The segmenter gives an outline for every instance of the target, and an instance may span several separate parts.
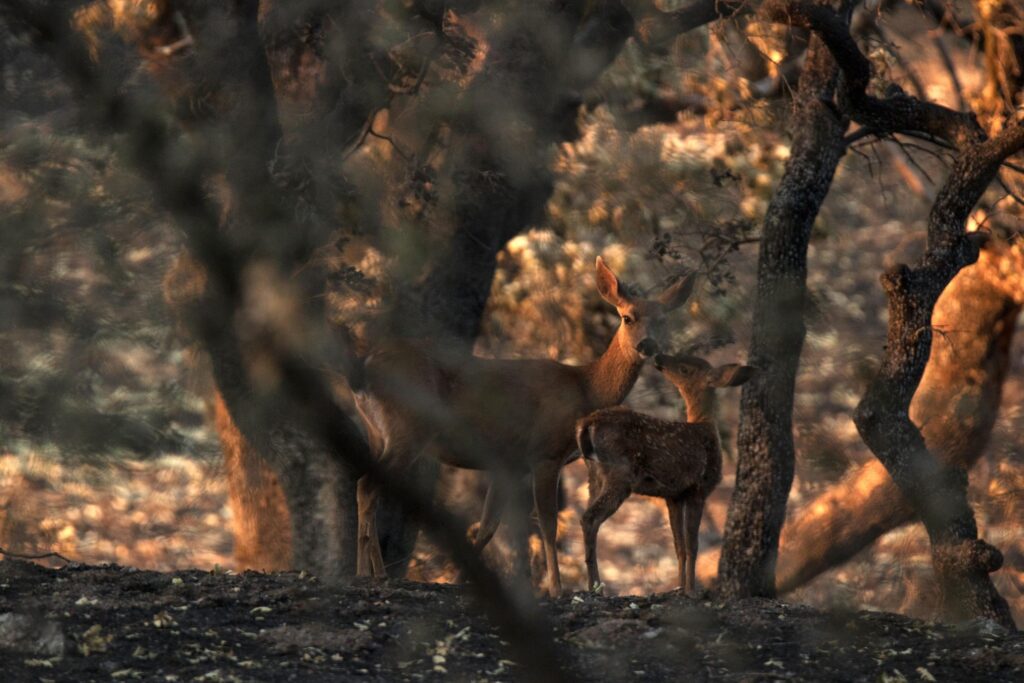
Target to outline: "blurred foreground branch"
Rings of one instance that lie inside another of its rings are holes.
[[[408,513],[422,522],[428,534],[449,551],[468,578],[482,606],[514,648],[517,656],[535,680],[563,680],[565,676],[550,639],[550,628],[525,590],[509,591],[486,566],[463,536],[464,525],[411,485],[390,476],[374,458],[354,423],[336,404],[331,390],[304,357],[282,340],[279,330],[259,325],[249,331],[244,343],[235,327],[247,297],[246,277],[256,263],[236,250],[223,238],[220,217],[205,193],[204,179],[220,167],[209,155],[173,136],[159,113],[120,91],[91,64],[79,39],[70,30],[67,14],[58,9],[39,10],[33,3],[14,1],[8,5],[36,31],[39,41],[58,62],[80,92],[99,130],[121,133],[126,137],[125,153],[154,190],[154,197],[174,218],[185,234],[194,257],[202,264],[209,278],[195,328],[205,348],[224,361],[215,370],[234,417],[268,443],[301,428],[322,444],[352,475],[365,473],[389,495],[404,501]],[[244,359],[255,353],[268,365],[260,378],[254,377]],[[287,226],[270,218],[255,226],[270,234]],[[322,323],[312,319],[311,329],[322,329]]]

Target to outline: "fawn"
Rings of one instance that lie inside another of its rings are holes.
[[[633,492],[666,499],[679,569],[679,583],[688,594],[693,592],[699,528],[706,498],[720,482],[722,469],[721,445],[714,418],[715,388],[741,385],[753,376],[756,368],[734,364],[714,367],[700,358],[689,356],[669,356],[660,354],[655,357],[655,365],[678,389],[686,404],[687,422],[667,421],[638,413],[623,407],[601,409],[578,421],[576,431],[578,447],[587,464],[590,484],[590,500],[582,519],[590,590],[594,590],[600,583],[596,552],[597,530]]]
[[[631,389],[645,360],[658,352],[658,341],[665,331],[667,314],[685,303],[694,286],[693,274],[678,279],[650,299],[632,291],[597,257],[596,277],[599,294],[617,310],[622,322],[604,354],[590,365],[571,366],[549,360],[510,360],[445,355],[444,350],[397,344],[375,351],[365,361],[365,384],[353,394],[376,456],[390,468],[426,485],[437,475],[426,471],[432,460],[460,467],[489,470],[491,479],[474,545],[480,550],[490,541],[499,525],[502,510],[526,473],[532,475],[533,495],[545,552],[548,593],[557,596],[562,591],[556,551],[557,487],[560,469],[575,454],[574,425],[578,419],[599,408],[619,404]],[[376,526],[377,486],[365,477],[359,483],[359,511],[358,562],[360,575],[385,575]]]

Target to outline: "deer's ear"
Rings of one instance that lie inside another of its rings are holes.
[[[625,298],[622,293],[619,280],[611,270],[604,262],[601,256],[598,256],[596,260],[596,277],[598,290],[602,297],[610,304],[618,308],[626,303]]]
[[[674,283],[665,288],[658,297],[658,301],[669,311],[679,307],[688,299],[694,288],[696,276],[693,272],[691,274],[678,278]]]
[[[757,372],[757,368],[750,366],[735,364],[729,364],[711,370],[709,376],[709,385],[717,387],[732,387],[742,385],[752,378]]]

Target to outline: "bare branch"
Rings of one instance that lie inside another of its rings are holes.
[[[884,98],[878,98],[866,93],[871,77],[870,63],[855,42],[844,19],[830,7],[802,1],[770,0],[761,7],[761,14],[771,21],[814,30],[823,40],[836,60],[845,77],[845,96],[848,102],[851,118],[862,125],[886,132],[919,131],[944,140],[955,145],[983,139],[984,134],[974,115],[954,111],[940,105],[924,102],[907,95],[897,88],[893,90]]]
[[[2,547],[0,547],[0,555],[22,560],[35,560],[55,558],[60,560],[68,564],[74,564],[74,561],[67,558],[56,552],[50,552],[38,554],[22,554],[9,551]]]
[[[644,45],[651,48],[662,47],[676,36],[718,20],[750,13],[756,10],[758,0],[695,0],[678,10],[667,12],[658,9],[652,0],[648,0],[632,10],[636,19],[636,37]],[[640,3],[630,3],[636,5]]]

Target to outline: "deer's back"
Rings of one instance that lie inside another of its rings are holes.
[[[446,463],[462,467],[488,469],[495,458],[527,466],[539,460],[560,457],[572,450],[574,422],[589,410],[581,370],[545,359],[487,359],[465,356],[452,362],[439,363],[427,356],[384,352],[370,357],[366,364],[366,390],[357,394],[357,403],[361,412],[375,431],[400,438],[434,441],[438,457]]]
[[[595,412],[588,418],[595,462],[589,464],[608,471],[615,471],[615,476],[629,476],[632,491],[645,495],[664,497],[674,497],[686,491],[693,490],[708,494],[721,480],[721,451],[716,426],[712,423],[688,423],[665,420],[623,409],[606,409]]]

